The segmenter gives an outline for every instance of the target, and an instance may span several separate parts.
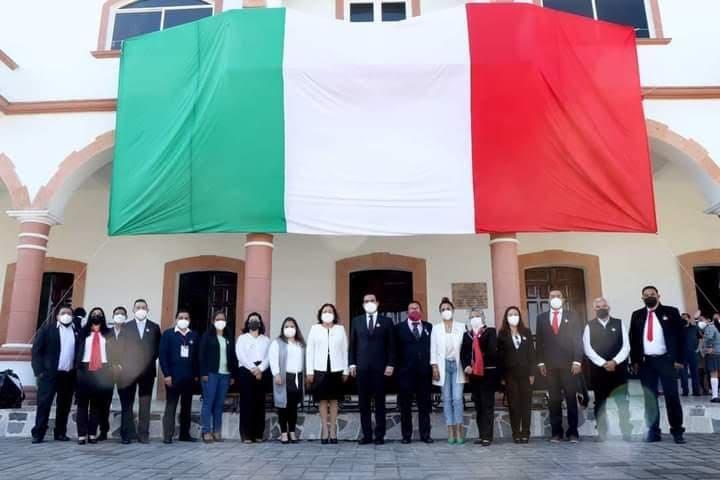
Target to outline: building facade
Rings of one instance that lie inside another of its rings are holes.
[[[640,305],[640,288],[646,284],[657,284],[664,302],[692,312],[699,307],[710,314],[720,302],[720,134],[720,60],[714,46],[720,6],[716,0],[529,0],[523,2],[635,26],[653,171],[659,231],[657,235],[580,233],[399,237],[337,237],[249,234],[107,237],[109,185],[112,169],[117,83],[122,40],[135,34],[159,30],[235,8],[288,7],[341,22],[411,21],[412,17],[465,4],[461,0],[70,0],[59,2],[32,0],[0,6],[0,208],[0,268],[5,280],[0,285],[0,369],[10,367],[21,373],[24,384],[33,385],[28,349],[36,329],[58,303],[104,308],[107,314],[117,305],[130,306],[134,298],[147,298],[153,320],[168,328],[179,306],[192,308],[195,329],[205,329],[211,311],[225,309],[236,332],[248,312],[260,311],[275,336],[284,316],[295,316],[307,332],[323,302],[335,302],[344,321],[360,308],[360,295],[369,290],[377,292],[383,310],[402,320],[408,300],[420,300],[430,321],[438,321],[437,304],[442,296],[462,297],[461,284],[471,283],[478,302],[497,320],[508,305],[519,304],[530,319],[547,305],[548,288],[554,284],[564,290],[571,308],[587,316],[593,297],[606,296],[615,315],[628,320],[631,311]]]

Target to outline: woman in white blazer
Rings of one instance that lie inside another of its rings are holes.
[[[454,306],[448,298],[444,297],[440,303],[439,310],[443,320],[434,326],[431,333],[431,363],[433,375],[433,383],[442,388],[443,407],[446,423],[448,427],[448,444],[460,443],[464,443],[463,408],[463,395],[464,385],[467,381],[466,376],[461,366],[460,355],[462,339],[466,329],[464,324],[454,321]]]
[[[348,340],[344,327],[340,325],[336,307],[326,302],[317,313],[318,323],[312,326],[307,339],[306,354],[307,381],[311,388],[315,402],[319,403],[319,410],[322,422],[321,439],[322,444],[337,444],[337,424],[338,402],[343,396],[343,383],[347,381],[348,369]]]

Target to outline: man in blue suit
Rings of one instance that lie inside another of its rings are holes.
[[[370,293],[363,296],[363,307],[366,313],[355,317],[351,322],[349,353],[349,374],[357,379],[357,385],[361,418],[362,436],[359,440],[360,445],[372,443],[373,435],[371,417],[371,399],[375,400],[375,445],[383,444],[386,431],[385,404],[385,378],[392,376],[394,369],[395,355],[394,327],[390,318],[378,314],[379,304],[374,294]]]

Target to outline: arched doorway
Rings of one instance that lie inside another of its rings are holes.
[[[377,291],[381,311],[392,316],[397,320],[404,318],[408,302],[413,299],[419,301],[426,312],[427,308],[427,272],[425,259],[392,254],[382,252],[342,259],[336,262],[336,305],[344,324],[348,325],[353,313],[361,313],[362,296],[368,288]]]
[[[686,253],[678,257],[685,307],[687,312],[694,312],[699,309],[706,315],[711,315],[720,310],[720,249],[711,249]]]
[[[581,318],[587,318],[586,314],[592,311],[592,300],[597,297],[602,296],[602,286],[598,256],[560,250],[547,250],[539,252],[518,255],[521,301],[524,312],[534,330],[535,315],[548,308],[547,296],[551,287],[560,288],[568,300],[568,307],[578,312]]]

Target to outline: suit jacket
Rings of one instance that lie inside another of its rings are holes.
[[[39,329],[33,343],[31,351],[31,366],[36,377],[43,375],[53,375],[57,374],[61,346],[59,328],[66,328],[57,325],[56,321],[49,322]],[[80,345],[79,335],[74,325],[67,328],[72,328],[75,338],[73,357],[73,367],[75,358]]]
[[[655,313],[661,326],[667,349],[667,353],[672,360],[676,363],[684,363],[685,347],[686,341],[684,327],[686,323],[682,318],[677,308],[660,304],[656,309]],[[631,351],[630,356],[633,363],[642,363],[644,355],[644,329],[647,318],[647,307],[634,311],[631,317],[631,322],[629,335],[630,339]]]
[[[216,329],[210,329],[204,333],[200,339],[198,354],[199,376],[208,376],[209,373],[218,373],[220,357],[220,347],[218,342]],[[238,362],[235,350],[235,343],[224,337],[226,342],[226,350],[227,368],[233,378],[238,375]]]
[[[382,371],[388,366],[395,367],[395,353],[394,326],[390,318],[382,316],[378,314],[375,327],[371,335],[367,323],[367,314],[357,316],[353,319],[351,325],[349,351],[349,365],[355,365],[359,371],[366,370]]]
[[[497,364],[497,337],[495,328],[485,328],[482,333],[479,341],[483,359],[484,374],[488,374],[488,370],[496,370]],[[472,367],[473,355],[473,339],[472,332],[467,331],[463,336],[460,355],[462,368],[463,370],[469,366]]]
[[[151,320],[147,320],[144,335],[140,338],[137,328],[137,320],[132,320],[123,325],[118,341],[120,345],[120,349],[118,363],[121,368],[118,383],[127,386],[141,377],[156,378],[156,361],[159,355],[159,347],[161,335],[160,327]]]
[[[536,322],[536,361],[540,364],[545,364],[547,369],[563,368],[570,368],[573,362],[582,363],[584,355],[584,348],[582,340],[583,326],[580,320],[574,312],[563,309],[558,336],[554,335],[551,324],[551,311],[538,314]]]
[[[430,362],[430,344],[432,324],[428,322],[422,321],[420,326],[421,336],[417,339],[409,326],[407,321],[395,325],[395,330],[394,334],[396,342],[396,365],[398,381],[402,382],[404,376],[427,375],[430,383],[432,376],[432,370]]]
[[[511,334],[501,332],[498,337],[498,365],[500,373],[504,376],[515,377],[522,377],[535,375],[536,360],[535,359],[535,349],[532,337],[532,333],[529,331],[521,335],[521,342],[519,348],[515,348]]]

